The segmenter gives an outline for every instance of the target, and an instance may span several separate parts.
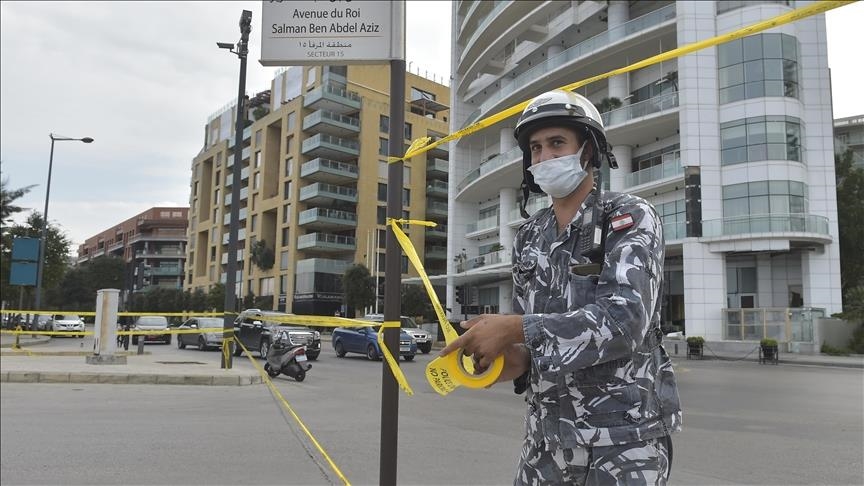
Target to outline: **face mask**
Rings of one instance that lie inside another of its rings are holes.
[[[531,166],[527,169],[532,173],[535,183],[547,194],[553,198],[562,198],[571,194],[588,175],[581,165],[582,147],[576,154],[550,159]]]

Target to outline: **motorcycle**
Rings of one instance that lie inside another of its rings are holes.
[[[291,345],[287,338],[278,338],[269,348],[264,366],[264,369],[272,379],[281,373],[294,378],[296,381],[301,382],[305,379],[306,372],[311,368],[311,364],[307,361],[305,345]]]

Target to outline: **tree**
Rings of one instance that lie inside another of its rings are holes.
[[[268,270],[273,267],[275,260],[275,256],[274,251],[267,246],[265,240],[259,240],[252,246],[250,257],[251,262],[257,266],[262,270]]]
[[[255,294],[251,291],[250,290],[242,300],[243,307],[244,311],[246,309],[255,308]]]
[[[201,288],[196,288],[191,294],[187,307],[190,310],[197,312],[202,312],[207,310],[208,304],[208,297]]]
[[[435,321],[435,313],[429,296],[425,290],[425,287],[418,285],[402,285],[401,292],[401,314],[408,316],[423,316],[424,321]]]
[[[354,309],[356,314],[357,310],[373,304],[375,299],[374,282],[368,269],[363,264],[355,264],[347,269],[343,276],[343,287],[347,306]]]
[[[607,97],[602,99],[600,103],[596,107],[600,113],[605,113],[614,109],[618,108],[622,106],[621,100],[615,97]]]
[[[67,269],[70,240],[57,225],[49,224],[47,228],[45,258],[42,286],[46,291],[58,285]],[[13,238],[26,237],[40,239],[44,221],[40,213],[33,211],[28,217],[24,224],[11,226],[2,236],[3,240],[2,257],[2,282],[0,282],[0,291],[5,299],[18,294],[19,290],[18,286],[13,287],[9,285],[9,269],[11,265],[11,249]],[[25,302],[30,302],[35,288],[25,287]]]
[[[17,189],[11,189],[8,187],[9,181],[7,177],[0,182],[0,225],[5,229],[11,220],[11,216],[24,210],[24,208],[15,205],[14,201],[26,195],[36,185],[32,185]]]
[[[225,292],[225,286],[221,282],[212,285],[207,294],[207,298],[208,308],[214,311],[220,312],[224,310]]]
[[[852,288],[864,285],[864,227],[861,223],[864,219],[864,170],[853,165],[853,153],[850,149],[844,153],[835,155],[835,168],[837,183],[837,197],[840,255],[841,284],[845,296]]]

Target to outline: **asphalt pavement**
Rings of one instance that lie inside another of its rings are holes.
[[[8,334],[0,334],[0,382],[33,383],[103,383],[126,384],[238,385],[262,384],[260,373],[247,359],[234,359],[232,369],[215,368],[211,362],[193,359],[168,358],[164,355],[146,352],[138,356],[135,346],[117,354],[126,357],[126,364],[91,364],[86,362],[86,356],[92,355],[92,339],[62,338],[25,334],[19,336],[19,348],[15,348],[15,336]],[[780,353],[778,365],[831,366],[864,369],[864,355],[839,356]],[[736,353],[711,350],[709,345],[702,360],[745,361],[758,362],[758,351]],[[670,354],[680,360],[686,360],[686,344],[682,341],[667,341],[665,345]],[[329,347],[329,334],[321,337],[325,347]],[[439,342],[434,347],[439,350],[444,344]],[[48,343],[57,338],[51,346],[40,346]]]

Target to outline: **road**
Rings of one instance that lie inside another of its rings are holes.
[[[7,484],[326,484],[341,482],[292,418],[263,386],[223,387],[199,386],[3,384],[0,394],[0,483]],[[756,362],[676,361],[685,414],[685,430],[674,439],[673,485],[785,484],[860,484],[863,476],[862,370],[807,366],[760,366]],[[511,484],[520,445],[524,404],[506,384],[485,391],[459,390],[444,399],[430,390],[421,372],[433,355],[419,355],[415,362],[401,364],[416,395],[400,395],[399,484]],[[352,484],[377,484],[379,467],[381,363],[350,355],[339,360],[326,342],[324,351],[302,384],[281,376],[275,382],[289,404]],[[218,367],[219,353],[148,344],[146,350],[179,361],[202,361]],[[77,345],[79,340],[67,339],[48,345],[59,348]]]

